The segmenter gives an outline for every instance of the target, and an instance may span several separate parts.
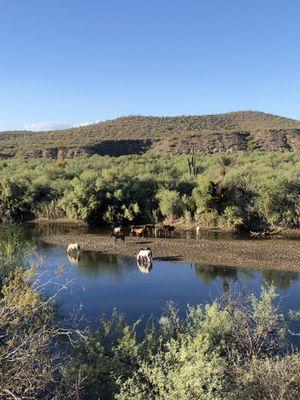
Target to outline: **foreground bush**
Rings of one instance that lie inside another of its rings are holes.
[[[235,386],[230,389],[230,394],[229,399],[236,400],[244,399],[251,400],[275,399],[279,400],[294,399],[299,399],[300,381],[299,371],[300,363],[300,355],[298,354],[287,355],[284,357],[280,357],[261,359],[254,358],[245,363],[236,363],[232,369],[234,377]]]
[[[58,355],[53,354],[51,347],[57,334],[57,329],[54,319],[54,310],[31,286],[28,281],[31,274],[18,271],[11,274],[2,290],[2,297],[0,301],[0,399],[16,398],[29,399],[47,398],[56,391],[54,384],[56,380]]]
[[[116,399],[120,400],[135,399],[165,400],[178,399],[203,399],[207,400],[230,399],[295,399],[295,395],[300,389],[300,360],[299,353],[291,351],[287,339],[287,325],[276,304],[276,294],[273,287],[262,289],[260,299],[253,296],[242,298],[227,298],[206,306],[189,307],[185,317],[180,319],[174,306],[169,306],[165,315],[160,319],[158,325],[150,323],[142,335],[137,335],[135,326],[128,326],[120,315],[114,314],[112,320],[103,320],[99,331],[95,332],[82,342],[76,354],[64,371],[68,381],[71,386],[80,381],[80,394],[82,398],[95,399]]]
[[[59,374],[60,359],[59,353],[53,351],[55,344],[61,333],[56,318],[56,308],[54,302],[50,299],[44,299],[35,287],[36,277],[36,268],[27,266],[26,258],[32,250],[20,227],[8,225],[0,225],[0,274],[1,278],[0,285],[0,399],[28,399],[53,398],[60,385],[57,381]]]
[[[23,232],[21,228],[15,225],[7,224],[1,224],[0,227],[0,289],[3,284],[9,273],[13,272],[16,268],[23,269],[26,267],[26,256],[31,252],[31,248],[28,242],[25,238]]]

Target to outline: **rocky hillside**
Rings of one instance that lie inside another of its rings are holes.
[[[195,116],[161,117],[130,116],[81,127],[55,131],[43,132],[16,131],[12,132],[0,132],[0,158],[8,158],[17,156],[30,157],[47,157],[51,158],[72,157],[83,155],[89,156],[95,154],[116,156],[149,152],[157,154],[189,154],[193,149],[196,154],[222,152],[249,151],[253,150],[270,151],[300,151],[300,121],[255,111],[244,111],[213,115]]]

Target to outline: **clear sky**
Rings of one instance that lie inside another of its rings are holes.
[[[237,110],[255,109],[300,119],[300,0],[88,0],[0,0],[0,130],[65,126],[113,118],[130,114],[157,115],[172,115],[218,113]]]

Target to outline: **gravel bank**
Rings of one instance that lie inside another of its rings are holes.
[[[300,242],[295,240],[281,240],[277,239],[257,240],[240,240],[178,239],[146,238],[126,237],[125,243],[119,243],[115,244],[113,238],[104,235],[92,234],[70,234],[45,236],[42,238],[46,243],[61,245],[67,247],[68,244],[77,242],[80,243],[84,250],[97,251],[107,254],[114,254],[130,256],[135,256],[140,248],[149,246],[153,252],[154,258],[159,259],[166,259],[176,261],[184,261],[197,262],[211,265],[234,266],[261,269],[274,269],[281,270],[300,271]]]

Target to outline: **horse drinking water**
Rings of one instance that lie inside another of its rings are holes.
[[[137,257],[137,261],[140,262],[141,260],[142,264],[145,260],[148,263],[152,263],[153,261],[153,257],[152,252],[150,248],[145,248],[147,249],[141,249],[138,254]]]

